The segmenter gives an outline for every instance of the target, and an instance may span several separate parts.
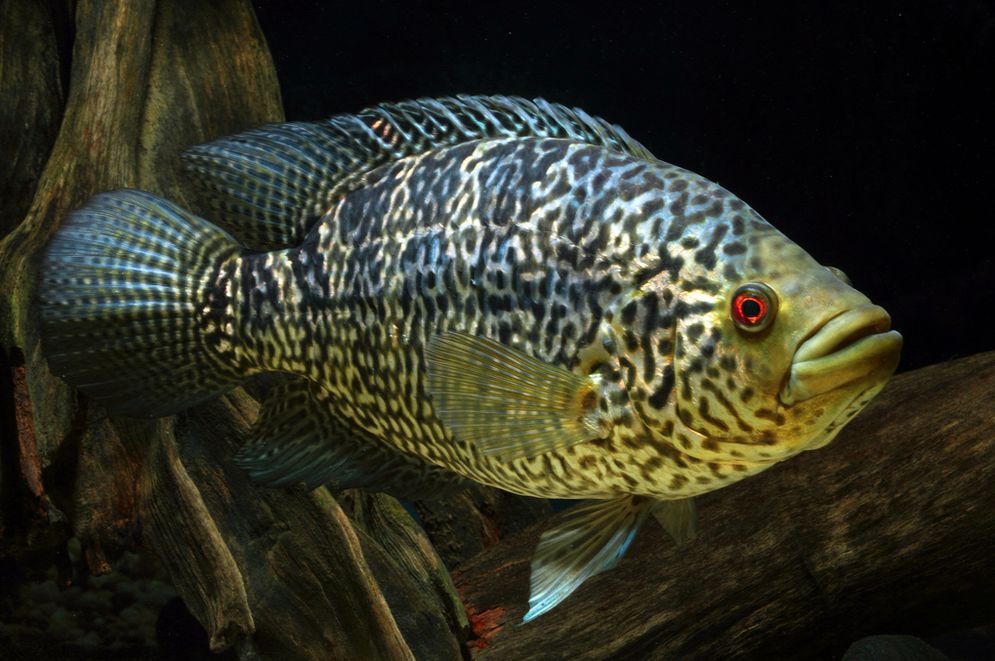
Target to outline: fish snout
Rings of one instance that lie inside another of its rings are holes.
[[[869,378],[883,381],[893,372],[898,363],[902,341],[901,335],[890,328],[892,319],[881,306],[866,304],[845,311],[831,318],[819,327],[796,348],[789,375],[778,397],[787,406]]]

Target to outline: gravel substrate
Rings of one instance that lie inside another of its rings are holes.
[[[78,541],[72,540],[69,545],[69,555],[78,576],[71,586],[59,589],[55,567],[50,568],[44,581],[22,582],[0,601],[0,658],[119,658],[140,659],[165,658],[157,637],[157,621],[164,606],[173,599],[179,601],[154,558],[127,552],[114,564],[114,570],[105,575],[93,577],[80,570]]]

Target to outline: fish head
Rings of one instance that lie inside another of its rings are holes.
[[[805,251],[757,216],[750,229],[716,246],[717,262],[686,260],[679,281],[666,272],[643,284],[638,294],[643,297],[652,292],[672,301],[658,326],[643,325],[644,341],[623,343],[623,349],[637,349],[622,360],[633,368],[623,372],[635,412],[658,438],[699,459],[749,465],[756,468],[826,444],[882,388],[897,366],[903,338],[890,328],[890,315],[853,287],[839,270],[822,266]],[[646,347],[659,350],[653,366],[655,385],[641,380]],[[630,338],[638,333],[631,327],[624,330]]]

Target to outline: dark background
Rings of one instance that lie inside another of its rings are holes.
[[[456,4],[300,2],[265,0],[254,2],[277,66],[288,120],[317,119],[383,101],[464,93],[500,93],[543,98],[582,108],[621,125],[660,158],[698,172],[730,189],[823,263],[841,267],[861,290],[892,313],[894,325],[906,338],[901,371],[993,348],[995,265],[993,258],[995,170],[995,3],[966,0],[943,2],[851,2],[765,3],[748,8],[737,2],[685,2],[537,3],[525,6],[488,2]]]

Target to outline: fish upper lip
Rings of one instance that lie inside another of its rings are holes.
[[[788,377],[781,390],[779,398],[783,404],[790,405],[829,391],[879,371],[890,365],[892,371],[897,364],[898,353],[902,342],[901,335],[890,329],[890,317],[884,309],[876,305],[868,304],[847,310],[829,319],[797,347]]]
[[[823,357],[857,342],[867,336],[886,332],[890,330],[890,317],[886,311],[879,306],[869,304],[847,310],[831,318],[819,327],[797,347],[792,363],[796,364]]]

